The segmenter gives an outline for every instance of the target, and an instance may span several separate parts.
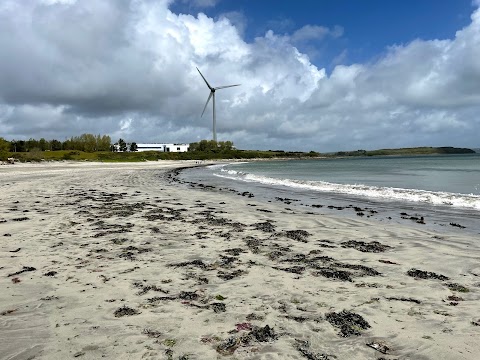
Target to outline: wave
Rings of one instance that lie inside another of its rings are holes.
[[[223,167],[225,167],[227,165],[232,165],[230,164],[221,163],[221,164],[208,165],[207,167],[210,169],[215,170],[220,169],[224,170]],[[233,163],[236,165],[246,164],[249,162],[243,161]]]
[[[417,202],[435,205],[444,205],[471,209],[480,210],[480,195],[429,191],[425,190],[370,186],[361,184],[342,184],[319,181],[284,179],[279,179],[232,170],[226,169],[222,167],[218,167],[214,170],[220,170],[220,174],[215,172],[213,175],[224,178],[248,182],[253,182],[275,186],[284,186],[294,188],[311,190],[316,191],[351,195],[384,200],[391,200]]]

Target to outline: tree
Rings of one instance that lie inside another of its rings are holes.
[[[233,142],[229,141],[221,141],[223,142],[218,142],[217,147],[222,151],[229,151],[233,149]]]
[[[100,135],[98,135],[97,140],[97,151],[109,151],[111,147],[111,140],[110,136],[104,135],[100,138]]]
[[[127,150],[127,146],[126,142],[122,139],[120,138],[118,142],[119,147],[119,151],[122,152],[128,151]]]
[[[72,140],[65,140],[62,144],[62,146],[63,150],[73,150],[73,144]]]
[[[8,156],[9,156],[10,144],[9,142],[4,139],[0,137],[0,160],[7,160]]]
[[[30,151],[34,149],[35,148],[39,148],[39,144],[38,141],[32,138],[30,138],[26,143],[26,151]]]
[[[59,141],[54,139],[50,141],[50,147],[52,151],[62,150],[62,143]]]
[[[38,146],[41,151],[44,151],[49,149],[49,147],[47,141],[43,138],[41,138],[38,142]]]
[[[81,135],[79,140],[80,140],[81,147],[83,147],[83,149],[76,149],[78,150],[82,150],[88,152],[93,152],[97,150],[97,141],[95,136],[94,135],[85,133]]]
[[[132,142],[130,145],[130,149],[128,149],[132,152],[136,152],[138,148],[136,142]]]
[[[195,142],[190,144],[189,151],[213,152],[224,152],[233,150],[233,142],[229,141],[225,141],[217,142],[213,140],[201,140],[199,143]]]
[[[20,140],[16,142],[16,152],[23,152],[27,151],[26,146],[26,142],[24,140]]]
[[[16,147],[17,149],[17,141],[15,140],[11,140],[10,143],[10,150],[8,151],[12,152],[16,152],[17,151]]]

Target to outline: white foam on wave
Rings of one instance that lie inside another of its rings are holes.
[[[215,176],[236,180],[261,183],[266,185],[281,186],[324,192],[328,192],[352,195],[378,199],[389,200],[407,201],[425,203],[435,205],[445,205],[471,209],[480,210],[480,195],[451,193],[445,192],[438,192],[423,190],[372,186],[360,184],[342,184],[319,181],[310,181],[286,179],[279,179],[263,176],[246,173],[220,167],[220,173],[214,173]]]
[[[208,165],[207,168],[215,170],[218,169],[222,169],[220,170],[225,171],[225,169],[223,169],[225,166],[234,164],[237,165],[242,164],[246,164],[249,162],[234,162],[236,163],[231,163],[227,164],[223,163],[224,164],[218,164]]]

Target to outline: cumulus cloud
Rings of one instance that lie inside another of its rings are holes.
[[[480,10],[473,11],[470,25],[458,31],[453,39],[423,41],[417,40],[402,46],[393,46],[377,61],[365,64],[337,65],[330,73],[314,64],[297,46],[298,42],[340,37],[343,33],[341,26],[331,29],[318,25],[306,25],[287,35],[269,31],[249,42],[243,39],[241,14],[229,14],[213,19],[201,13],[196,16],[173,13],[169,8],[171,0],[150,1],[144,0],[119,1],[73,0],[14,1],[4,0],[0,6],[0,136],[11,138],[41,137],[62,139],[85,132],[108,134],[138,142],[189,142],[211,137],[211,107],[199,118],[209,92],[195,68],[199,67],[213,86],[241,83],[240,87],[221,90],[217,93],[217,129],[219,140],[233,140],[239,148],[310,150],[326,151],[345,149],[432,145],[478,146],[480,93]],[[217,1],[197,0],[197,6],[213,6]]]

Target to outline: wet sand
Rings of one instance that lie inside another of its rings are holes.
[[[0,289],[0,358],[8,359],[334,359],[476,359],[480,351],[480,315],[479,311],[480,265],[479,238],[456,229],[440,233],[411,226],[380,223],[363,217],[349,218],[285,210],[285,204],[261,202],[254,196],[209,188],[208,184],[193,186],[176,182],[176,167],[191,166],[196,162],[164,162],[120,164],[66,163],[0,166]]]

